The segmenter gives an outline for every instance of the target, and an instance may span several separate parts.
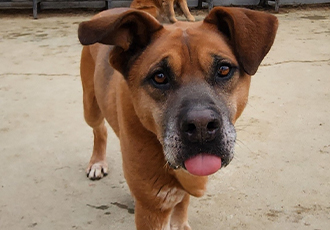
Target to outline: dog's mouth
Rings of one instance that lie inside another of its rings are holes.
[[[206,154],[199,154],[195,156],[188,159],[184,162],[185,169],[190,173],[197,176],[205,176],[210,175],[216,172],[221,168],[222,164],[222,159],[219,157],[214,155]]]
[[[198,176],[207,176],[215,173],[223,167],[227,166],[231,160],[231,158],[217,156],[212,154],[205,153],[201,153],[194,156],[187,159],[187,160],[183,161],[182,165],[174,165],[169,162],[170,161],[167,162],[169,166],[175,170],[182,168],[188,171],[190,174]]]
[[[163,142],[162,142],[165,158],[169,166],[175,170],[181,168],[196,176],[208,176],[227,166],[233,158],[234,154],[234,149],[236,137],[236,133],[234,127],[231,123],[227,122],[226,125],[222,127],[217,135],[213,140],[206,142],[193,142],[186,139],[178,129],[169,129],[164,136]],[[170,124],[168,127],[172,127]]]

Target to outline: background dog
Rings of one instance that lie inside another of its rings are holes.
[[[81,76],[83,89],[84,114],[87,123],[94,129],[94,144],[93,153],[87,171],[87,176],[91,179],[100,179],[109,172],[106,157],[107,132],[103,119],[107,120],[119,138],[122,152],[124,174],[135,201],[135,221],[138,230],[159,229],[190,229],[187,214],[189,195],[200,196],[204,194],[208,175],[229,164],[233,158],[236,135],[234,124],[243,111],[247,102],[251,76],[255,74],[261,62],[272,46],[277,28],[277,18],[265,13],[245,9],[217,7],[213,9],[203,21],[194,23],[182,22],[163,26],[154,18],[145,12],[132,9],[114,9],[102,12],[95,16],[89,21],[80,24],[78,34],[83,47],[81,61]]]
[[[175,3],[179,12],[184,14],[188,21],[195,21],[195,19],[191,14],[187,5],[187,1],[185,0],[133,0],[130,6],[130,7],[148,12],[161,22],[168,22],[168,20],[173,23],[177,21],[175,15],[174,5]]]

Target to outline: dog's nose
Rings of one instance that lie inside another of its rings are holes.
[[[186,116],[182,119],[181,126],[181,130],[183,137],[187,138],[191,142],[201,142],[199,143],[208,142],[214,140],[219,132],[220,126],[220,120],[218,115],[213,111],[209,109],[203,110],[192,110],[187,112]]]

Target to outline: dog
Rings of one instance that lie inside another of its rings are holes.
[[[216,7],[200,22],[179,22],[172,24],[162,25],[148,13],[130,8],[118,8],[101,12],[88,21],[80,23],[78,31],[79,40],[83,46],[81,60],[81,75],[83,90],[84,117],[89,126],[93,127],[94,139],[94,147],[87,171],[87,176],[91,179],[99,179],[108,174],[108,167],[106,159],[107,131],[105,125],[105,119],[119,138],[122,155],[124,175],[135,202],[135,222],[137,230],[158,230],[191,229],[188,223],[187,211],[190,195],[200,197],[205,193],[208,176],[228,165],[233,158],[236,135],[234,125],[247,103],[251,76],[255,74],[261,62],[272,46],[277,30],[278,22],[275,16],[265,13],[239,8]]]
[[[179,12],[184,14],[187,20],[192,22],[196,20],[195,19],[191,14],[187,5],[187,1],[185,0],[133,0],[130,6],[132,8],[142,10],[147,12],[154,16],[158,21],[163,22],[168,22],[168,20],[173,23],[177,21],[176,16],[175,18],[174,4],[176,4],[177,8],[176,8]]]

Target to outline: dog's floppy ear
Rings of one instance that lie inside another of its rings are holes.
[[[278,21],[276,17],[270,14],[246,9],[229,7],[215,7],[204,20],[204,23],[213,24],[217,26],[217,29],[227,37],[241,66],[243,67],[244,71],[250,75],[254,75],[256,72],[261,62],[270,49],[274,41],[278,25]]]
[[[115,8],[100,13],[93,17],[91,20],[80,23],[78,31],[78,37],[82,45],[90,45],[96,43],[100,43],[108,45],[113,45],[115,46],[110,55],[110,61],[113,67],[123,74],[126,78],[127,70],[133,58],[146,47],[149,43],[153,34],[164,27],[153,17],[149,14],[144,12],[128,8]]]

